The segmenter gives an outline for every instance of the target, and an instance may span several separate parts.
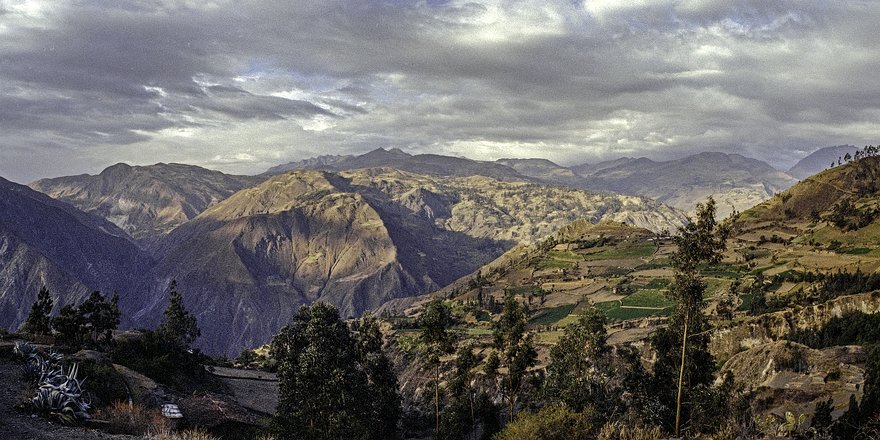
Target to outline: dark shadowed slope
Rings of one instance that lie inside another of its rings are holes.
[[[15,329],[23,323],[40,288],[45,285],[51,290],[56,303],[56,311],[62,304],[81,301],[91,290],[118,291],[121,296],[121,306],[128,311],[138,307],[139,300],[134,291],[135,285],[151,265],[151,261],[131,240],[125,233],[110,222],[86,213],[31,189],[0,178],[0,326]]]

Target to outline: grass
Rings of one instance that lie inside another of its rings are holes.
[[[610,247],[596,248],[600,251],[586,254],[582,257],[587,261],[612,260],[649,257],[654,254],[658,247],[654,243],[638,242],[624,242],[616,246]]]
[[[557,323],[568,316],[578,304],[568,304],[543,310],[529,320],[529,323],[535,325],[549,325]]]
[[[633,294],[619,301],[612,301],[597,303],[596,307],[612,320],[623,320],[666,315],[670,312],[675,303],[665,295],[664,291],[660,289],[640,289]]]
[[[578,261],[583,261],[583,258],[578,254],[568,251],[548,251],[543,258],[537,263],[536,268],[540,270],[544,269],[553,268],[561,269],[574,268]]]

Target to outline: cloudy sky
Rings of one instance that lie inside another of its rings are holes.
[[[185,162],[237,173],[256,173],[278,163],[324,154],[359,153],[381,147],[491,159],[503,157],[545,157],[567,165],[623,156],[674,157],[706,150],[737,152],[787,167],[810,150],[829,145],[877,143],[880,126],[880,1],[585,0],[581,1],[260,1],[235,0],[85,1],[0,0],[0,176],[25,183],[39,177],[96,172],[113,163]]]

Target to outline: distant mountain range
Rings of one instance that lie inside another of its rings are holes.
[[[801,180],[816,174],[830,167],[832,163],[836,165],[847,153],[853,154],[859,149],[852,145],[835,146],[822,148],[814,152],[802,159],[790,169],[788,170],[788,174],[796,178]]]
[[[714,152],[701,153],[676,160],[658,162],[645,158],[630,159],[625,158],[593,165],[582,165],[574,168],[584,179],[586,188],[629,194],[636,194],[648,197],[685,211],[691,211],[698,202],[704,201],[710,194],[718,203],[718,215],[724,217],[735,209],[741,211],[755,205],[792,186],[798,180],[764,162],[739,155]]]
[[[736,154],[716,153],[702,153],[675,160],[658,162],[645,158],[623,158],[595,164],[584,164],[568,168],[545,159],[501,159],[494,162],[484,162],[452,157],[425,154],[411,155],[397,149],[391,150],[378,149],[361,156],[326,156],[287,164],[270,169],[266,174],[271,174],[296,169],[347,170],[379,166],[391,167],[413,172],[442,176],[482,175],[503,179],[524,180],[596,191],[646,196],[687,212],[710,195],[714,196],[718,202],[720,216],[725,216],[732,211],[746,209],[793,185],[798,180],[764,162]]]

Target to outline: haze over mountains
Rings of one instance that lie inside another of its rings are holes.
[[[165,306],[167,283],[176,278],[203,330],[202,347],[212,353],[235,354],[241,348],[264,343],[286,322],[299,305],[321,300],[337,305],[345,316],[356,316],[389,300],[437,290],[472,272],[516,245],[536,242],[574,220],[616,221],[655,231],[674,230],[684,222],[683,212],[712,193],[722,206],[753,206],[792,184],[796,180],[762,162],[734,154],[705,153],[674,161],[660,162],[644,159],[626,159],[568,168],[543,159],[504,159],[492,163],[432,154],[410,155],[400,150],[378,150],[359,156],[326,156],[280,165],[259,176],[233,176],[190,165],[162,164],[147,166],[115,165],[94,176],[84,175],[40,180],[30,185],[59,201],[7,181],[1,201],[18,208],[0,213],[0,225],[6,225],[0,258],[4,258],[3,305],[22,308],[44,283],[65,303],[80,301],[91,289],[120,290],[124,314],[140,326],[156,325]],[[18,325],[27,310],[10,311],[7,326]],[[64,240],[58,246],[50,231],[63,231]]]

